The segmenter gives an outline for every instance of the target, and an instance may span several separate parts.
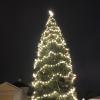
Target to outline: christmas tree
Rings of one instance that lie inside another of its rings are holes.
[[[49,16],[48,20],[46,24],[46,28],[42,34],[40,41],[39,45],[38,43],[38,47],[37,58],[35,59],[34,66],[34,71],[33,75],[34,79],[32,83],[32,84],[34,88],[33,97],[32,95],[32,100],[77,100],[76,95],[74,84],[74,80],[76,76],[73,72],[72,68],[70,55],[69,53],[69,49],[68,49],[64,39],[62,35],[61,31],[55,20],[53,16],[53,12],[51,11],[49,11]]]

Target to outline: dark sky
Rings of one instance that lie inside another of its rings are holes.
[[[0,51],[0,82],[8,81],[10,82],[14,82],[19,79],[17,78],[22,78],[25,83],[27,83],[31,82],[32,78],[32,65],[33,61],[36,56],[37,49],[37,45],[40,39],[42,32],[45,28],[45,24],[47,20],[48,16],[48,10],[51,9],[55,12],[55,18],[63,33],[63,35],[70,49],[70,51],[72,59],[74,72],[77,74],[77,79],[76,84],[79,97],[84,97],[92,95],[100,95],[100,5],[99,0],[98,1],[94,0],[89,1],[87,0],[36,0],[29,1],[31,0],[24,1],[19,0],[13,1],[15,0],[10,0],[8,1],[3,1],[0,5],[0,36],[1,40]]]

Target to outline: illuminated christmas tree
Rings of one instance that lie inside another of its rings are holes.
[[[70,55],[69,53],[69,49],[68,49],[64,39],[62,35],[61,31],[56,22],[53,16],[53,15],[52,11],[49,11],[49,16],[48,20],[46,24],[46,28],[42,34],[40,41],[40,42],[38,45],[37,58],[35,59],[34,66],[34,71],[33,75],[34,79],[32,83],[32,84],[34,88],[33,97],[32,95],[32,100],[77,100],[76,95],[74,84],[74,80],[76,76],[73,72],[72,68]]]

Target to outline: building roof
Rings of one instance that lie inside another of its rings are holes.
[[[91,98],[88,100],[100,100],[100,96],[96,96],[98,97]]]
[[[0,91],[11,90],[21,90],[21,89],[8,82],[3,82],[5,83],[0,84]]]

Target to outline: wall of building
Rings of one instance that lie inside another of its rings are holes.
[[[3,83],[5,84],[1,84],[0,87],[0,100],[28,100],[27,92],[28,88],[19,88],[9,83]]]

